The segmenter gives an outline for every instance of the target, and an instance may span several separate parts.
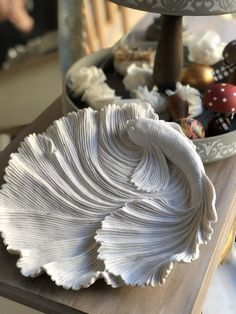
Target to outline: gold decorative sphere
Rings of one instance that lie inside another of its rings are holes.
[[[200,90],[200,91],[204,91],[215,82],[214,77],[214,69],[210,66],[199,64],[190,64],[182,69],[181,82],[181,83],[185,85],[187,84]]]

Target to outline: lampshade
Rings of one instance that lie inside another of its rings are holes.
[[[187,15],[191,16],[210,15],[214,15],[230,13],[236,12],[236,0],[108,0],[120,5],[128,7],[149,12],[154,12],[163,14],[168,15],[178,15],[182,16]]]

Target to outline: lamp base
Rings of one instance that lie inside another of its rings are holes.
[[[164,90],[169,89],[176,90],[176,83],[180,80],[181,76],[181,72],[183,64],[183,54],[182,31],[182,16],[174,16],[162,15],[162,25],[159,43],[158,41],[157,52],[154,67],[154,81],[157,86],[161,92],[166,91]]]

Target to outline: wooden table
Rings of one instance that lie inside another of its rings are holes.
[[[236,214],[236,156],[226,160],[207,165],[206,170],[215,186],[217,194],[217,205],[219,220],[215,227],[214,235],[208,246],[201,246],[200,259],[190,264],[176,264],[167,281],[165,286],[153,288],[136,288],[124,287],[116,289],[107,286],[101,279],[92,287],[78,291],[68,291],[55,286],[46,275],[33,279],[23,278],[15,265],[17,257],[8,254],[4,246],[0,244],[0,295],[5,297],[50,314],[85,313],[100,314],[181,314],[200,313],[204,298],[213,274],[217,267],[221,253]],[[58,99],[36,120],[23,131],[0,155],[0,177],[3,183],[4,168],[7,164],[9,156],[12,152],[16,151],[19,144],[27,134],[34,132],[41,132],[51,124],[53,120],[58,118],[62,115],[61,100]]]

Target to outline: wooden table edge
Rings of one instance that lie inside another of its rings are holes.
[[[0,281],[0,296],[4,297],[8,299],[16,302],[31,308],[42,312],[46,314],[88,314],[86,313],[72,308],[66,305],[53,301],[46,299],[42,296],[27,292],[20,289],[19,288],[10,286],[10,291],[7,284]]]
[[[236,205],[235,207],[236,199],[236,195],[232,200],[230,208],[227,217],[225,217],[225,221],[227,221],[227,226],[223,229],[222,229],[216,245],[215,248],[214,253],[211,257],[211,261],[215,259],[216,262],[210,264],[216,264],[211,267],[208,267],[208,271],[206,273],[205,278],[202,283],[201,289],[199,290],[199,294],[193,307],[192,314],[199,314],[199,307],[200,309],[202,304],[203,305],[206,294],[213,276],[220,262],[220,257],[226,243],[229,233],[229,232],[234,224],[234,223],[236,216]]]

